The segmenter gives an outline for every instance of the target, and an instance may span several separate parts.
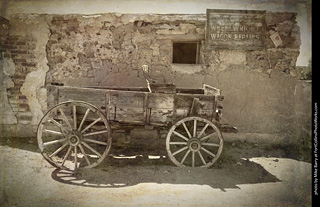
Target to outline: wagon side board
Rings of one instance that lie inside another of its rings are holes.
[[[129,124],[165,126],[188,116],[199,116],[211,120],[219,121],[218,120],[217,110],[222,110],[222,104],[223,96],[219,95],[190,94],[184,93],[167,94],[163,93],[152,93],[140,91],[129,91],[91,88],[84,88],[61,86],[55,86],[51,85],[47,87],[48,108],[52,107],[61,102],[73,100],[84,101],[92,104],[99,108],[102,111],[109,121]]]
[[[145,93],[141,92],[121,91],[110,90],[112,91],[106,91],[106,98],[107,116],[108,120],[113,121],[125,122],[129,123],[142,124],[144,123],[146,110],[145,109]]]

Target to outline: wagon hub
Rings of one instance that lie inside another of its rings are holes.
[[[80,139],[78,135],[74,133],[75,134],[73,134],[69,137],[69,141],[70,145],[75,146],[76,146],[80,143]]]
[[[194,152],[195,152],[199,151],[201,147],[201,143],[199,139],[195,138],[193,138],[189,140],[188,145],[189,149]]]

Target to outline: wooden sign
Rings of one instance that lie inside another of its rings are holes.
[[[266,20],[265,22],[266,11],[248,10],[223,10],[207,9],[206,39],[206,47],[209,49],[230,49],[247,50],[251,50],[264,49],[265,45]]]
[[[278,32],[274,32],[271,36],[270,34],[270,37],[274,44],[276,48],[277,48],[283,44],[283,42]]]

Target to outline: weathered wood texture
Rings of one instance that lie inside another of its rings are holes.
[[[266,11],[260,10],[225,10],[207,9],[206,39],[206,44],[207,48],[214,49],[231,49],[250,50],[265,49],[266,24]]]
[[[217,109],[222,110],[222,104],[223,96],[219,95],[205,95],[204,90],[198,89],[177,89],[178,93],[156,93],[144,92],[140,89],[136,91],[132,90],[130,91],[110,89],[84,88],[61,86],[48,86],[48,106],[51,107],[61,102],[73,100],[84,101],[92,104],[99,108],[105,115],[109,121],[127,124],[149,125],[164,126],[170,123],[174,123],[183,118],[189,116],[199,116],[211,120],[218,121]]]
[[[141,92],[114,91],[106,91],[106,104],[108,111],[108,120],[114,121],[134,123],[142,123],[144,122],[145,112],[145,93]]]
[[[176,86],[173,84],[156,84],[148,83],[148,87],[150,92],[155,93],[176,93]]]

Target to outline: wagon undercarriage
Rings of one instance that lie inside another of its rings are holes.
[[[100,88],[79,88],[53,85],[48,87],[48,105],[50,109],[44,116],[38,126],[37,135],[40,150],[45,159],[54,166],[60,168],[74,170],[78,168],[91,168],[101,163],[108,154],[112,144],[112,131],[123,130],[130,141],[130,131],[137,128],[167,130],[166,139],[166,149],[168,156],[174,164],[180,167],[184,166],[197,167],[209,167],[217,161],[222,151],[223,141],[221,130],[236,130],[231,127],[225,127],[220,124],[223,97],[218,93],[216,89],[206,85],[203,89],[175,89],[175,91],[149,92],[143,88],[130,89]]]

